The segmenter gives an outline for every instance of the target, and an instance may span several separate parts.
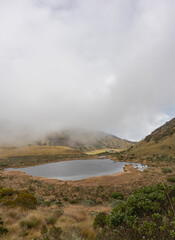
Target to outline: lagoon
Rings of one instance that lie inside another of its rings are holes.
[[[30,167],[20,168],[9,168],[4,170],[7,171],[22,171],[26,173],[27,174],[34,176],[46,177],[50,179],[69,180],[73,180],[73,181],[85,179],[91,177],[101,176],[106,175],[110,175],[115,174],[119,172],[124,172],[124,169],[123,169],[126,164],[131,164],[134,168],[138,168],[140,171],[144,171],[144,169],[148,167],[139,163],[119,162],[115,162],[109,159],[94,159],[90,160],[75,160],[58,162],[39,165]]]

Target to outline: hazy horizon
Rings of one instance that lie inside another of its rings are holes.
[[[91,0],[87,1],[79,0],[0,0],[0,29],[1,33],[0,44],[0,144],[11,143],[29,142],[37,139],[50,132],[56,132],[63,129],[78,128],[107,132],[123,139],[134,141],[140,140],[150,133],[156,128],[168,121],[175,116],[175,31],[175,2],[170,0],[108,0]]]

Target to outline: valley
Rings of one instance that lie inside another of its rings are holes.
[[[119,232],[117,238],[107,220],[98,220],[102,215],[112,217],[114,207],[119,208],[120,204],[128,204],[129,199],[133,198],[139,189],[146,189],[151,192],[153,187],[155,193],[160,191],[171,199],[166,205],[169,212],[172,212],[172,217],[168,215],[167,219],[169,228],[164,232],[167,239],[172,239],[173,231],[173,227],[170,227],[173,216],[174,203],[173,196],[167,195],[167,191],[174,191],[175,171],[174,138],[174,133],[169,136],[160,137],[158,143],[150,138],[149,142],[145,139],[128,148],[119,150],[110,151],[110,148],[97,149],[89,152],[82,152],[75,148],[71,148],[67,146],[58,146],[40,145],[36,144],[20,147],[1,147],[0,169],[0,214],[3,224],[0,228],[1,240],[24,240],[40,240],[51,239],[75,240],[122,239],[122,234],[126,234],[126,239],[130,239],[126,232],[122,233],[122,225],[114,224],[114,228]],[[126,165],[123,172],[116,173],[111,175],[92,177],[74,181],[69,180],[65,181],[43,177],[27,175],[23,172],[17,171],[4,171],[5,168],[25,167],[38,165],[39,164],[73,160],[78,159],[83,161],[83,159],[98,159],[98,161],[102,161],[104,157],[117,162],[134,162],[143,164],[149,167],[142,172],[134,168],[130,165]],[[122,219],[121,223],[126,225],[129,233],[135,234],[135,238],[139,240],[139,229],[134,233],[132,228],[124,223]],[[156,222],[150,215],[146,215],[145,222],[148,217],[159,226],[163,222]],[[153,228],[151,234],[156,238],[157,230]],[[34,205],[30,206],[28,199],[32,199]],[[106,231],[104,234],[102,225],[106,226]],[[160,210],[156,209],[155,214],[160,213]],[[143,220],[138,218],[141,225]],[[142,192],[142,199],[146,193]],[[155,195],[156,202],[159,195]],[[164,147],[168,142],[168,148]],[[161,201],[167,201],[165,197]],[[149,240],[149,234],[145,233]],[[162,151],[165,149],[170,149],[167,151]],[[117,221],[117,214],[115,218]],[[121,200],[119,196],[122,196]]]

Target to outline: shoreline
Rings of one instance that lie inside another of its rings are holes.
[[[6,167],[1,167],[0,165],[0,171],[4,171],[4,169],[13,168],[21,168],[32,167],[36,166],[41,165],[52,163],[67,161],[82,160],[86,160],[101,159],[94,156],[84,156],[82,157],[74,157],[70,158],[72,157],[58,159],[56,158],[52,161],[53,160],[48,161],[38,162],[34,162],[30,164],[29,162],[29,164],[25,164],[25,162],[20,163],[22,164],[17,164],[16,166]],[[5,159],[1,159],[4,160],[8,160],[8,158],[3,158]],[[44,154],[43,156],[45,156]],[[31,157],[33,157],[32,155]],[[16,156],[15,158],[17,158]],[[113,161],[115,161],[114,159]]]
[[[22,171],[2,171],[2,175],[7,176],[15,176],[27,178],[31,178],[33,180],[40,180],[49,183],[55,183],[64,184],[66,183],[72,185],[84,185],[92,183],[94,186],[94,183],[98,184],[100,182],[104,182],[104,184],[106,180],[106,184],[105,185],[115,179],[116,181],[116,179],[121,180],[118,178],[122,178],[122,180],[124,180],[123,177],[125,178],[128,174],[131,175],[140,176],[144,173],[139,170],[135,168],[131,165],[129,164],[127,164],[123,167],[124,171],[125,172],[118,172],[114,174],[110,175],[106,175],[98,176],[91,177],[80,180],[63,180],[51,178],[37,176],[33,176]],[[122,182],[120,181],[119,181],[120,183]],[[127,176],[126,179],[127,181]]]

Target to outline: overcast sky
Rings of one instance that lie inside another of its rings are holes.
[[[0,139],[0,143],[10,140],[22,140],[30,135],[35,138],[50,131],[56,131],[63,128],[78,127],[105,131],[130,140],[139,140],[143,138],[157,127],[175,116],[175,0],[169,0],[28,0],[0,0]]]

